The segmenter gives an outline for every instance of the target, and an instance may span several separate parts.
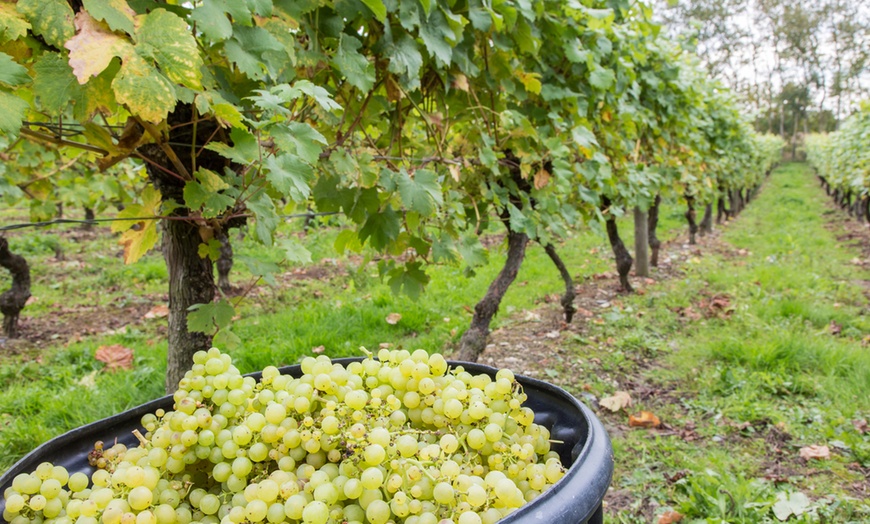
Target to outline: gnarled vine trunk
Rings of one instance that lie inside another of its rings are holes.
[[[0,312],[3,316],[3,334],[9,338],[16,338],[18,334],[18,323],[20,312],[25,306],[31,295],[30,288],[31,283],[29,267],[24,257],[12,253],[9,249],[7,238],[0,237],[0,266],[9,271],[12,277],[12,284],[10,289],[0,294]]]
[[[221,245],[220,250],[220,256],[216,263],[218,274],[218,285],[221,291],[225,293],[231,293],[232,287],[229,278],[229,274],[233,266],[233,249],[226,231],[220,231],[216,236]]]
[[[215,297],[214,267],[211,258],[199,256],[199,245],[204,241],[198,229],[203,225],[187,219],[189,209],[181,207],[175,209],[170,216],[161,222],[163,233],[162,247],[169,277],[168,349],[167,357],[166,386],[167,393],[173,392],[186,371],[193,365],[192,357],[195,352],[209,349],[212,337],[208,334],[188,331],[187,320],[189,309],[193,305],[211,303]],[[190,105],[178,104],[167,120],[170,130],[167,142],[163,147],[157,144],[150,144],[140,147],[139,151],[150,161],[146,165],[149,177],[154,185],[161,193],[163,201],[185,202],[183,192],[187,180],[178,174],[179,164],[191,174],[201,167],[221,173],[230,163],[218,154],[201,147],[191,148],[190,144],[205,145],[211,140],[227,140],[214,121],[200,119],[196,126],[188,125],[195,117]],[[170,147],[176,158],[172,160],[166,147]],[[194,158],[190,151],[198,151],[198,155]]]
[[[696,220],[696,213],[694,207],[694,197],[692,196],[686,195],[687,209],[685,216],[688,222],[689,228],[689,245],[696,245],[696,235],[698,231],[698,226]]]
[[[712,210],[713,206],[711,202],[705,204],[704,214],[702,219],[699,225],[699,233],[703,236],[712,233],[713,214]]]
[[[609,241],[615,256],[617,269],[619,276],[619,280],[623,290],[627,292],[634,292],[633,288],[630,283],[628,277],[630,271],[633,264],[633,260],[620,237],[615,217],[610,213],[606,222],[606,229]],[[611,203],[608,197],[602,197],[602,203],[604,208],[610,207]]]
[[[475,362],[485,349],[491,321],[498,310],[501,301],[508,288],[515,279],[522,263],[529,239],[526,234],[514,232],[508,228],[508,247],[506,260],[504,266],[496,278],[490,285],[483,299],[475,306],[471,325],[461,338],[458,352],[454,356],[455,360]]]
[[[742,211],[740,204],[739,196],[739,191],[735,190],[730,190],[729,193],[730,204],[729,207],[729,218],[734,218]]]
[[[93,209],[89,207],[84,207],[84,215],[85,222],[81,225],[81,229],[88,231],[93,230],[95,223],[95,214]]]
[[[659,254],[661,243],[657,236],[657,229],[660,205],[661,203],[661,196],[657,194],[648,212],[648,241],[650,248],[650,265],[653,267],[658,267]]]
[[[560,302],[563,308],[566,323],[571,323],[576,309],[574,305],[575,293],[573,280],[567,268],[552,244],[548,244],[544,247],[546,253],[559,271],[565,285],[565,293],[562,297]]]
[[[199,245],[203,242],[196,226],[185,220],[163,220],[163,251],[169,275],[169,316],[166,391],[170,392],[175,390],[184,374],[192,365],[193,354],[197,351],[207,349],[211,343],[211,337],[203,333],[187,331],[187,316],[189,308],[196,304],[208,304],[214,300],[215,290],[212,263],[210,257],[200,257],[198,253]]]
[[[717,216],[716,221],[717,225],[721,224],[723,219],[727,220],[729,216],[728,210],[726,208],[725,195],[721,192],[717,200]]]
[[[458,360],[476,362],[480,355],[485,349],[491,321],[498,310],[505,293],[516,278],[524,257],[529,238],[526,234],[514,231],[511,227],[509,212],[505,209],[499,217],[507,230],[508,249],[504,266],[487,290],[485,296],[476,304],[470,326],[460,339],[459,348],[454,357]],[[520,190],[531,191],[530,182],[523,178],[520,168],[520,161],[510,150],[506,150],[504,159],[513,180]],[[517,209],[522,209],[524,204],[519,198],[511,197],[510,201]],[[532,207],[536,204],[533,199],[530,203]]]
[[[640,277],[649,277],[649,232],[648,213],[635,206],[634,213],[635,239],[635,274]]]

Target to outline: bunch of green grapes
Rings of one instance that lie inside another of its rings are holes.
[[[100,443],[90,457],[99,467],[90,478],[80,472],[70,476],[64,468],[43,462],[34,473],[18,475],[6,493],[4,519],[12,524],[230,524],[285,523],[326,524],[491,524],[530,501],[564,476],[564,468],[551,448],[548,429],[534,423],[534,412],[523,406],[526,396],[510,370],[499,370],[494,379],[487,374],[473,375],[460,367],[450,368],[442,355],[384,349],[344,368],[324,356],[304,358],[299,379],[281,374],[275,366],[263,369],[261,381],[242,376],[227,355],[214,348],[194,355],[194,367],[185,375],[174,395],[174,410],[145,415],[139,447],[114,446],[104,451]]]

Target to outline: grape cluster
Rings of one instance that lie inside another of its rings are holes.
[[[534,412],[522,405],[526,397],[510,370],[499,370],[496,376],[470,374],[461,367],[450,368],[442,355],[386,349],[344,367],[323,356],[304,358],[301,378],[282,375],[276,367],[264,368],[260,382],[242,376],[227,355],[214,348],[194,355],[194,366],[181,381],[174,395],[174,410],[144,415],[140,447],[130,448],[117,444],[105,450],[99,442],[90,458],[99,467],[89,479],[83,472],[70,475],[64,468],[43,462],[33,473],[18,475],[5,493],[6,507],[3,518],[11,524],[255,524],[259,523],[352,524],[491,524],[536,497],[565,474],[557,454],[550,450],[549,430],[534,423]]]

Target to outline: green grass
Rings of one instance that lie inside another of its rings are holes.
[[[870,351],[861,341],[870,331],[867,300],[861,282],[869,278],[866,270],[849,263],[858,253],[837,241],[838,226],[826,227],[826,220],[843,220],[842,216],[825,214],[825,198],[803,165],[786,165],[768,180],[762,194],[721,234],[727,250],[715,255],[708,253],[686,266],[683,278],[668,281],[653,292],[626,301],[626,306],[648,313],[640,319],[630,317],[598,328],[600,335],[620,339],[618,351],[575,346],[579,358],[599,357],[604,378],[593,382],[594,393],[612,394],[614,387],[608,380],[641,382],[668,393],[665,399],[650,398],[634,409],[651,409],[673,429],[694,432],[694,438],[687,441],[678,436],[652,438],[646,430],[619,431],[614,439],[617,466],[613,489],[627,495],[634,503],[610,510],[609,522],[645,522],[669,507],[687,515],[683,522],[775,522],[772,505],[795,491],[809,496],[808,513],[793,521],[867,522],[870,518],[870,500],[850,487],[866,485],[866,473],[870,465],[870,434],[860,434],[851,422],[870,416]],[[684,322],[672,311],[716,294],[728,294],[733,311],[729,317]],[[798,457],[800,447],[827,444],[833,451],[830,459],[807,462]],[[621,415],[603,415],[606,423],[619,424]],[[647,341],[646,349],[625,342],[631,340]],[[842,327],[837,336],[829,329],[832,322]],[[667,478],[679,473],[682,478],[672,482]],[[650,364],[650,351],[659,356]]]

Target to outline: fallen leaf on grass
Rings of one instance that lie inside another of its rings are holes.
[[[151,319],[167,317],[169,313],[169,309],[168,306],[160,304],[162,305],[157,305],[150,309],[144,316],[145,319]]]
[[[852,423],[855,428],[859,433],[864,434],[868,433],[870,430],[868,427],[868,421],[865,419],[861,419],[859,420],[853,420]]]
[[[807,496],[800,492],[791,493],[790,495],[781,492],[777,494],[778,500],[772,509],[776,517],[781,521],[786,521],[793,515],[798,516],[806,512],[809,508],[810,502]]]
[[[695,311],[690,305],[686,307],[678,307],[671,309],[682,319],[686,319],[692,321],[700,320],[702,317],[702,315]]]
[[[325,346],[321,345],[320,346],[314,347],[313,347],[311,351],[316,354],[319,354],[324,352],[325,350]]]
[[[95,378],[98,371],[99,370],[95,370],[90,373],[84,376],[78,381],[78,385],[83,387],[88,388],[94,387],[96,383]]]
[[[802,447],[799,451],[800,457],[806,460],[815,459],[830,459],[830,448],[827,446],[812,445],[810,446]]]
[[[684,515],[676,511],[668,511],[658,517],[657,524],[673,524],[682,521]]]
[[[584,317],[592,317],[594,314],[590,311],[587,309],[580,307],[578,307],[576,312],[576,316],[577,315]]]
[[[653,428],[661,425],[660,419],[653,413],[646,411],[642,411],[637,415],[629,415],[629,426],[632,427]]]
[[[106,369],[113,371],[120,369],[133,369],[133,350],[117,344],[116,345],[100,346],[95,353],[95,359],[102,362],[106,363]]]
[[[622,391],[618,391],[612,396],[600,399],[599,404],[613,412],[616,412],[631,405],[631,398],[628,392]]]
[[[26,306],[30,305],[38,301],[38,297],[32,295],[26,300],[25,305]]]
[[[395,313],[390,313],[386,318],[386,322],[391,325],[395,325],[400,321],[402,317],[401,314]]]
[[[832,320],[828,327],[828,329],[831,335],[836,336],[840,335],[842,331],[842,326],[837,323],[836,321]]]

